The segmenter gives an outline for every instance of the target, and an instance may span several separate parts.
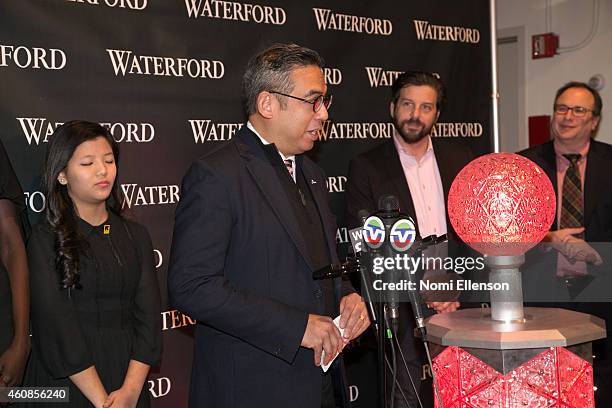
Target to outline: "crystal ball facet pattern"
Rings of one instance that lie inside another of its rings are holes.
[[[550,180],[541,168],[528,159],[516,154],[504,153],[492,153],[475,159],[462,169],[453,182],[448,197],[448,210],[450,221],[459,237],[474,249],[486,255],[518,255],[523,254],[542,240],[552,225],[556,211],[556,196]]]

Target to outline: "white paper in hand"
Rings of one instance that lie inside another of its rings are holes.
[[[323,349],[321,357],[320,366],[324,372],[326,372],[335,359],[339,354],[338,352],[334,358],[328,363],[330,364],[324,365],[323,363],[325,359],[325,352]],[[339,314],[333,321],[342,336],[344,331],[344,329],[340,328],[339,324],[341,316]]]

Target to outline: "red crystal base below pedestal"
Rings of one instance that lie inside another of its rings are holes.
[[[590,364],[562,347],[552,347],[515,369],[504,375],[459,347],[449,346],[433,360],[433,366],[437,379],[444,408],[525,408],[529,407],[580,408],[594,407],[593,376],[593,368]],[[434,407],[439,408],[440,405],[436,395]]]

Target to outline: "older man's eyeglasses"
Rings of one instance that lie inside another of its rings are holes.
[[[276,94],[291,98],[307,103],[311,104],[315,113],[319,111],[323,105],[326,109],[327,111],[332,104],[333,96],[332,94],[322,95],[310,100],[298,97],[280,92],[274,91],[267,91],[273,94]]]
[[[592,112],[594,110],[579,106],[573,106],[573,107],[562,104],[555,104],[554,107],[554,112],[557,114],[564,115],[568,113],[570,111],[572,111],[573,115],[577,117],[581,117],[585,116],[588,112]]]

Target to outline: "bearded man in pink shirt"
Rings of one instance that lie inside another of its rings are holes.
[[[398,76],[391,89],[389,111],[395,130],[392,139],[352,159],[350,163],[346,191],[346,218],[349,229],[360,225],[358,214],[360,210],[377,211],[379,197],[391,194],[399,198],[400,210],[414,219],[419,237],[448,235],[450,241],[456,238],[448,219],[445,205],[450,187],[455,176],[474,156],[470,149],[459,141],[439,141],[431,138],[431,132],[440,115],[445,99],[445,88],[441,80],[434,74],[417,71],[408,71]],[[400,324],[398,338],[416,389],[419,390],[424,353],[421,341],[413,337],[414,315],[408,303],[400,303]],[[402,364],[403,360],[398,357],[398,379],[401,391],[397,390],[395,396],[396,407],[418,406],[417,396]],[[454,311],[460,306],[456,301],[430,301],[427,306],[439,313]]]

